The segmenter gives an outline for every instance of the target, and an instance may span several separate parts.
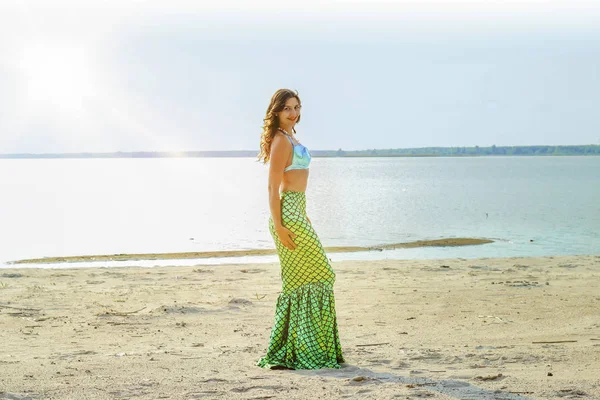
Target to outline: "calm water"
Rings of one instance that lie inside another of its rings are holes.
[[[313,160],[309,180],[307,211],[324,245],[369,245],[452,237],[480,237],[497,239],[497,243],[480,246],[400,250],[355,254],[345,258],[417,258],[600,254],[600,157],[499,157],[495,158],[318,158]],[[184,158],[172,159],[0,160],[0,262],[30,257],[141,252],[168,252],[274,248],[268,229],[267,168],[248,158]]]

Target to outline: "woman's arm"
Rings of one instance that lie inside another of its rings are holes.
[[[282,225],[281,216],[281,206],[279,190],[283,176],[286,160],[286,156],[288,153],[282,136],[276,135],[273,139],[271,146],[270,157],[270,162],[268,183],[269,203],[272,219],[276,228]]]
[[[279,190],[283,177],[286,162],[289,157],[291,144],[281,135],[276,135],[273,139],[271,146],[270,159],[269,177],[268,181],[269,203],[272,218],[276,232],[284,246],[292,250],[296,249],[296,244],[291,240],[297,236],[283,226],[281,215],[281,203]]]

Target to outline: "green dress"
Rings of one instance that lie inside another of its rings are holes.
[[[297,245],[296,250],[290,250],[281,243],[275,231],[272,219],[269,220],[269,228],[275,242],[281,266],[282,291],[277,300],[274,325],[271,333],[267,354],[258,361],[257,365],[266,368],[274,366],[282,366],[293,369],[341,368],[340,363],[344,362],[339,337],[336,317],[333,287],[336,277],[317,235],[306,216],[306,200],[304,192],[285,191],[281,193],[282,224],[298,236],[293,240]]]

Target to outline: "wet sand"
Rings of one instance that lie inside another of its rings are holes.
[[[144,260],[191,259],[233,257],[258,256],[272,255],[277,254],[275,249],[255,249],[251,250],[214,251],[196,252],[162,253],[128,254],[96,255],[34,258],[12,261],[11,264],[33,264],[100,261],[121,261]],[[474,238],[450,238],[446,239],[425,240],[368,247],[352,246],[326,247],[325,250],[328,253],[376,251],[405,248],[428,247],[448,247],[478,245],[492,243],[494,240]]]
[[[161,399],[305,399],[309,398],[412,399],[600,399],[600,256],[579,256],[535,258],[351,261],[334,262],[336,306],[340,336],[346,362],[341,370],[287,371],[264,370],[254,365],[266,350],[273,321],[275,303],[281,287],[278,264],[199,266],[192,267],[41,269],[0,269],[0,398],[19,399]]]

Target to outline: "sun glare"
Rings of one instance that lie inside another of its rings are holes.
[[[35,44],[33,45],[25,46],[19,60],[19,69],[22,74],[24,91],[28,106],[42,112],[53,112],[78,113],[84,110],[86,101],[95,96],[95,86],[90,65],[84,49],[76,46],[62,45]]]

